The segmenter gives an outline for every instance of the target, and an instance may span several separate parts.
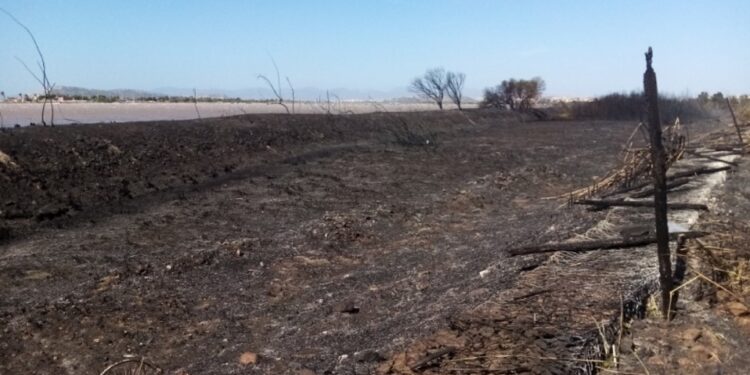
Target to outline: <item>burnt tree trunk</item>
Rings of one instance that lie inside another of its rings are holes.
[[[653,50],[649,47],[648,51],[645,55],[647,66],[644,76],[644,88],[646,103],[653,169],[655,216],[655,229],[657,244],[657,254],[659,267],[662,303],[661,308],[664,319],[669,319],[670,295],[673,286],[671,260],[669,244],[669,235],[667,221],[667,198],[666,175],[666,156],[662,140],[662,134],[661,123],[658,106],[658,92],[656,75],[652,67]]]

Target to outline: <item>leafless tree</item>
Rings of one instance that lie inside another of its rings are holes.
[[[0,10],[13,20],[17,24],[24,29],[31,39],[34,45],[38,57],[37,66],[39,70],[38,74],[33,71],[24,61],[17,57],[16,58],[35,79],[42,87],[44,95],[43,96],[43,104],[41,114],[41,121],[42,125],[46,125],[45,116],[47,103],[49,102],[50,106],[50,125],[54,125],[54,108],[52,100],[52,92],[55,85],[50,83],[47,73],[47,68],[44,56],[34,35],[29,28],[8,11],[0,7]]]
[[[442,111],[443,107],[443,102],[446,86],[446,71],[442,68],[434,68],[427,71],[422,77],[418,77],[413,80],[409,88],[413,92],[427,99],[434,101]]]
[[[324,112],[329,115],[333,113],[340,114],[345,113],[342,108],[342,102],[340,97],[334,93],[330,93],[330,91],[326,89],[326,97],[324,101],[320,96],[316,99],[316,103],[320,109]]]
[[[447,95],[453,102],[457,106],[459,110],[462,110],[462,92],[466,77],[464,73],[460,73],[448,72],[446,75],[445,86]]]
[[[260,74],[257,78],[265,81],[272,91],[274,95],[277,99],[277,104],[281,105],[289,115],[291,113],[288,107],[284,102],[284,99],[282,93],[282,89],[279,70],[274,58],[271,55],[271,60],[274,66],[275,71],[276,75],[276,85],[273,84],[270,79],[267,78],[267,76]]]

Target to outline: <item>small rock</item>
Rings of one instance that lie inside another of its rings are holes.
[[[313,370],[307,369],[303,369],[298,372],[298,375],[316,375],[316,374]]]
[[[365,350],[354,353],[354,360],[358,362],[378,362],[383,360],[385,358],[381,354],[374,350]]]
[[[356,314],[360,312],[360,308],[355,302],[351,301],[347,301],[347,302],[342,303],[337,306],[337,310],[342,313],[351,314]]]
[[[239,359],[239,362],[243,365],[249,365],[256,364],[258,359],[257,354],[252,352],[246,352],[242,353]]]

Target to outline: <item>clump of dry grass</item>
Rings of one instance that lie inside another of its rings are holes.
[[[163,370],[143,357],[133,357],[131,358],[127,358],[106,367],[99,375],[149,375],[164,374]]]

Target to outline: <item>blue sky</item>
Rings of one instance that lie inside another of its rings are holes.
[[[0,0],[0,7],[11,12],[33,30],[45,54],[51,79],[59,85],[107,89],[119,88],[150,89],[168,87],[233,90],[262,86],[255,76],[274,72],[269,55],[275,57],[283,76],[289,76],[297,87],[344,88],[363,90],[404,90],[412,78],[435,66],[465,72],[470,95],[510,77],[525,78],[540,76],[547,81],[547,95],[590,96],[616,91],[639,89],[644,66],[643,53],[649,45],[655,47],[654,63],[662,92],[694,95],[704,90],[737,94],[750,92],[750,0],[722,1],[556,1],[390,0],[248,1],[132,0],[125,1],[83,0]],[[36,59],[30,39],[9,18],[0,13],[0,89],[10,93],[38,91],[36,84],[14,57],[34,65]]]

